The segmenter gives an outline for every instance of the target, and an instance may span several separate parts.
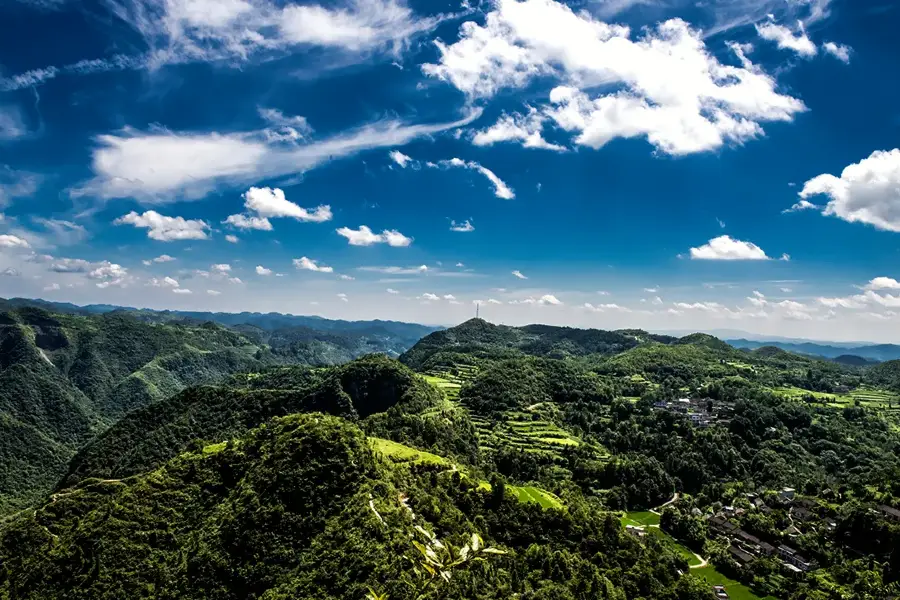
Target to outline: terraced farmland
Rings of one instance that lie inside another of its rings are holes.
[[[837,408],[842,408],[855,405],[857,400],[861,406],[878,410],[900,418],[900,396],[890,391],[861,387],[847,393],[840,394],[811,391],[796,387],[773,388],[774,392],[785,397],[798,400],[811,396],[828,407]]]
[[[369,438],[370,443],[377,454],[396,463],[412,465],[417,464],[427,464],[445,466],[448,470],[458,472],[462,477],[472,480],[465,468],[459,467],[444,457],[412,448],[403,444],[380,438]],[[558,497],[548,491],[532,486],[520,486],[506,485],[507,494],[513,494],[520,502],[527,503],[531,502],[539,504],[542,508],[564,509],[564,506]],[[473,481],[479,489],[488,492],[492,490],[490,483],[483,481]]]

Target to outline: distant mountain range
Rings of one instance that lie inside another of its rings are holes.
[[[865,364],[858,361],[853,361],[851,357],[858,357],[870,362],[881,362],[900,359],[900,345],[892,344],[878,344],[854,346],[809,342],[760,341],[744,339],[728,339],[724,341],[737,348],[750,349],[751,350],[766,346],[772,346],[795,353],[841,360],[844,364]]]

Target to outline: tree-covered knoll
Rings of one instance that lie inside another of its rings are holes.
[[[23,511],[0,525],[0,597],[43,600],[56,598],[101,600],[126,598],[219,599],[362,599],[373,593],[392,600],[435,599],[627,599],[691,600],[709,598],[708,590],[696,579],[681,575],[687,570],[685,560],[657,543],[641,544],[623,532],[616,517],[573,494],[564,510],[541,508],[537,503],[521,503],[496,486],[490,492],[444,467],[421,465],[413,469],[380,460],[361,431],[346,420],[320,414],[292,415],[271,421],[233,441],[182,453],[151,472],[123,480],[91,481],[59,493],[33,511]],[[443,552],[479,555],[483,545],[493,553],[435,579],[421,565],[429,550],[438,560]]]
[[[432,356],[441,353],[457,353],[492,359],[522,355],[540,356],[559,359],[597,354],[602,355],[618,353],[635,346],[654,337],[642,331],[630,330],[620,332],[541,325],[532,325],[517,327],[491,324],[481,319],[471,319],[453,328],[435,332],[425,337],[401,356],[401,361],[418,370],[429,368],[426,364]]]
[[[224,385],[189,388],[167,399],[131,412],[79,451],[70,464],[69,472],[61,484],[64,488],[86,478],[119,478],[149,470],[178,454],[194,440],[218,441],[238,436],[275,416],[314,411],[343,416],[354,420],[386,411],[399,403],[401,412],[420,411],[441,401],[438,392],[398,362],[379,355],[373,355],[344,365],[327,369],[313,369],[306,367],[271,367],[261,372],[234,376]]]

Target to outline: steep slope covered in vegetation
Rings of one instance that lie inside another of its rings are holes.
[[[127,598],[233,599],[260,598],[271,600],[302,598],[363,600],[372,589],[394,600],[432,599],[569,598],[685,600],[706,597],[699,581],[681,575],[687,563],[659,544],[645,546],[623,533],[616,518],[574,495],[564,511],[518,501],[500,487],[489,491],[440,465],[411,468],[380,459],[360,430],[345,420],[314,413],[280,418],[233,441],[181,454],[150,473],[123,480],[89,482],[58,494],[35,511],[24,511],[0,527],[0,596],[26,599],[81,598],[96,600]]]
[[[399,403],[406,410],[421,411],[439,402],[438,392],[397,362],[377,354],[339,367],[318,371],[303,367],[274,367],[259,373],[234,377],[227,385],[190,388],[170,398],[130,413],[81,450],[72,461],[62,487],[72,485],[86,478],[120,478],[149,470],[180,453],[194,440],[216,441],[238,436],[274,417],[300,412],[318,411],[355,420],[386,411]]]

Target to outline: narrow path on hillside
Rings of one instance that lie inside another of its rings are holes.
[[[680,494],[676,491],[671,499],[655,508],[649,510],[649,512],[659,515],[660,514],[660,510],[671,504],[675,502],[680,498]]]

